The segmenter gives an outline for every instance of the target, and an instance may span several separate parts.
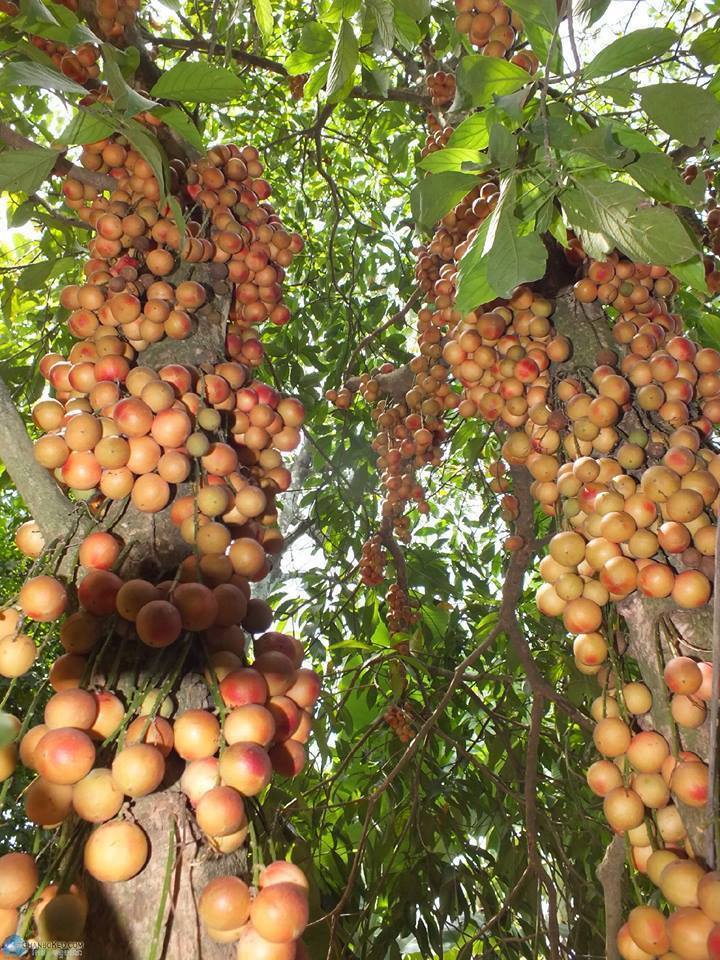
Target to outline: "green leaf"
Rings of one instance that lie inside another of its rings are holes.
[[[512,4],[512,10],[518,14],[526,23],[530,22],[543,27],[552,33],[555,29],[558,18],[557,5],[556,0],[515,0]]]
[[[58,152],[37,146],[32,148],[13,150],[6,150],[0,153],[0,191],[6,191],[15,193],[20,192],[28,194],[33,193],[48,177],[59,157]]]
[[[101,140],[114,132],[115,126],[104,117],[100,115],[91,108],[80,107],[70,121],[57,138],[57,142],[70,145],[91,143]]]
[[[367,8],[372,12],[374,16],[379,37],[384,49],[389,51],[392,47],[395,38],[394,15],[394,7],[391,0],[367,0]]]
[[[431,11],[431,5],[430,0],[394,0],[394,4],[397,9],[415,21],[423,19],[429,15]]]
[[[340,92],[351,79],[358,61],[358,49],[357,40],[351,24],[348,20],[343,20],[338,33],[330,62],[327,81],[325,88],[327,96],[331,97]]]
[[[103,44],[103,76],[113,97],[113,105],[126,116],[131,117],[158,106],[157,102],[141,95],[127,84],[118,63],[115,48],[108,44]]]
[[[167,159],[159,142],[155,136],[148,132],[147,128],[138,122],[131,120],[123,125],[123,133],[135,148],[151,166],[160,186],[163,196],[166,192],[167,178],[166,174],[167,166]]]
[[[17,285],[20,290],[26,291],[40,288],[49,277],[53,268],[53,261],[46,260],[28,265],[18,276]]]
[[[678,38],[676,32],[668,28],[644,28],[632,32],[618,38],[598,53],[583,69],[582,74],[587,80],[609,75],[633,67],[637,67],[667,51]]]
[[[534,232],[520,236],[521,226],[514,213],[516,197],[516,186],[513,176],[502,180],[500,198],[490,219],[484,250],[484,255],[487,261],[487,279],[497,296],[508,297],[515,287],[524,282],[531,282],[543,276],[547,260],[547,250],[540,236]]]
[[[234,72],[203,62],[180,62],[162,75],[150,92],[151,97],[186,102],[219,104],[239,99],[247,86]]]
[[[324,25],[315,22],[311,22],[304,25],[301,32],[300,42],[296,50],[291,53],[284,63],[289,75],[298,75],[309,72],[315,66],[329,56],[333,46],[333,35]]]
[[[475,54],[466,56],[461,61],[456,74],[458,88],[469,96],[473,106],[485,106],[491,103],[494,96],[510,95],[529,83],[529,75],[522,68],[506,60]]]
[[[187,142],[191,144],[201,152],[204,148],[204,142],[201,134],[186,112],[177,107],[164,106],[153,108],[152,114],[157,117],[177,131]]]
[[[637,84],[630,75],[623,75],[608,80],[596,86],[596,92],[611,99],[620,106],[629,106],[632,101],[632,95],[635,91]]]
[[[23,87],[31,87],[82,95],[87,95],[86,89],[57,71],[37,63],[21,62],[4,63],[0,75],[0,90],[10,90],[15,91]]]
[[[446,146],[450,148],[473,147],[479,150],[484,150],[489,144],[488,121],[486,112],[479,112],[470,115],[455,129]]]
[[[604,14],[610,5],[611,0],[576,0],[576,12],[579,17],[585,19],[590,26],[597,22]]]
[[[676,215],[666,207],[647,207],[647,196],[641,191],[624,183],[588,179],[577,181],[575,187],[562,191],[561,202],[570,224],[596,236],[595,245],[605,240],[605,254],[615,247],[633,260],[667,265],[682,262],[697,255],[697,246]]]
[[[720,104],[713,94],[701,88],[680,82],[659,84],[642,89],[641,96],[642,108],[653,122],[677,141],[692,146],[703,140],[711,142],[720,123]]]
[[[264,42],[267,44],[272,36],[274,26],[272,6],[271,0],[253,0],[253,7],[255,20]]]
[[[705,31],[697,37],[695,39],[690,46],[690,53],[698,59],[703,66],[720,63],[720,29],[716,28],[712,28]]]
[[[39,0],[20,0],[19,6],[20,14],[30,20],[51,24],[58,25],[58,21],[51,10]]]
[[[490,217],[485,219],[464,255],[460,260],[457,278],[457,289],[455,307],[463,313],[467,313],[496,298],[496,293],[489,283],[487,275],[487,262],[484,255],[484,249],[490,221]]]
[[[512,133],[500,123],[494,123],[490,130],[488,153],[493,163],[502,171],[511,167],[516,163],[518,152],[517,143]]]
[[[670,272],[678,278],[684,284],[706,297],[708,296],[709,292],[707,284],[703,260],[701,256],[696,256],[682,263],[671,265],[669,268]]]
[[[639,186],[656,199],[661,201],[690,207],[694,207],[699,200],[694,189],[684,182],[670,157],[661,153],[647,153],[638,157],[635,161],[624,168],[625,172],[633,178]],[[704,189],[704,185],[701,181],[700,187]]]
[[[411,206],[414,218],[419,225],[427,229],[432,229],[440,218],[457,204],[478,182],[478,176],[452,172],[445,172],[423,178],[411,191]]]
[[[455,148],[449,146],[441,150],[430,153],[418,163],[418,167],[429,172],[438,173],[446,171],[457,171],[462,172],[465,164],[480,164],[483,160],[483,155],[480,151],[467,148]]]

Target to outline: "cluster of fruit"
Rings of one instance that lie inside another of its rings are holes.
[[[360,573],[362,581],[366,586],[374,586],[383,582],[387,555],[379,535],[375,534],[368,539],[363,545],[360,562]]]
[[[140,0],[95,0],[95,13],[97,29],[103,38],[114,41],[122,40],[126,32],[127,27],[133,25],[137,18],[140,7]]]
[[[38,775],[23,793],[27,820],[50,829],[74,815],[97,826],[84,846],[85,869],[103,883],[129,880],[144,868],[150,849],[141,826],[117,817],[125,801],[143,797],[160,788],[166,773],[166,759],[173,750],[186,764],[180,784],[193,808],[197,822],[216,851],[228,854],[243,844],[249,831],[243,797],[257,796],[270,782],[273,772],[290,779],[302,770],[312,723],[311,712],[320,694],[320,680],[312,670],[302,667],[303,647],[295,637],[272,631],[255,637],[253,666],[247,667],[244,628],[257,634],[269,625],[271,613],[264,601],[251,601],[248,580],[235,572],[229,556],[186,557],[174,578],[155,584],[143,579],[124,580],[111,570],[121,558],[120,544],[109,532],[95,531],[81,543],[78,559],[85,571],[76,584],[79,609],[64,620],[59,634],[65,652],[49,671],[53,694],[45,705],[44,722],[27,728],[11,715],[3,715],[3,726],[11,728],[11,741],[0,752],[0,776],[3,781],[13,774],[19,760]],[[163,648],[188,635],[206,650],[208,691],[217,686],[224,708],[221,718],[207,709],[189,709],[174,715],[173,701],[160,690],[144,691],[140,704],[127,706],[112,690],[91,686],[98,664],[94,652],[101,638],[111,633],[123,643]],[[43,574],[29,579],[20,590],[17,606],[2,611],[0,662],[9,676],[17,676],[30,667],[35,655],[33,640],[21,631],[24,619],[43,623],[57,620],[68,608],[68,590],[59,579]],[[17,539],[36,553],[42,546],[35,531],[25,525]],[[120,746],[111,761],[103,748],[120,737]]]
[[[431,114],[428,121],[430,129],[421,151],[421,157],[425,157],[429,154],[441,150],[446,146],[454,131],[453,127],[449,125],[442,127]],[[430,117],[433,117],[431,122]]]
[[[101,882],[131,879],[143,869],[150,851],[143,827],[121,812],[125,804],[162,788],[171,751],[187,763],[180,784],[210,845],[221,854],[242,846],[248,831],[244,799],[264,791],[274,771],[290,779],[302,770],[320,683],[313,671],[302,668],[303,648],[296,638],[268,630],[273,614],[265,601],[250,597],[250,581],[262,580],[282,545],[274,499],[291,481],[281,455],[299,445],[303,405],[252,377],[264,354],[255,325],[266,319],[280,325],[291,318],[280,296],[284,269],[303,246],[298,236],[286,233],[267,201],[270,191],[253,147],[218,146],[189,168],[173,165],[173,188],[186,216],[187,236],[183,242],[150,166],[119,137],[86,147],[82,158],[86,168],[109,173],[118,184],[108,197],[71,179],[63,187],[71,206],[96,230],[83,283],[63,289],[61,296],[76,343],[67,358],[50,353],[40,366],[56,395],[36,402],[32,417],[43,434],[35,443],[35,456],[63,485],[94,508],[127,497],[140,513],[167,510],[190,554],[162,580],[121,577],[126,548],[117,536],[100,528],[86,536],[62,580],[48,571],[29,577],[13,605],[0,612],[0,674],[13,679],[31,668],[37,653],[27,622],[52,623],[67,613],[59,632],[63,650],[50,669],[51,696],[42,723],[31,727],[5,714],[12,735],[0,753],[1,779],[12,777],[19,761],[39,775],[23,793],[27,819],[48,828],[75,816],[96,825],[84,846],[85,870]],[[246,914],[221,919],[223,897],[205,891],[209,935],[224,942],[237,941],[239,958],[303,956],[297,940],[307,921],[306,880],[282,875],[282,865],[264,879]],[[117,668],[104,660],[109,636],[125,651],[178,646],[181,655],[205,662],[206,704],[216,695],[218,710],[188,709],[176,715],[169,689],[137,690],[126,704],[109,680]],[[88,907],[81,891],[37,897],[37,868],[32,858],[13,854],[13,877],[33,874],[33,885],[4,899],[1,860],[0,915],[7,936],[17,927],[17,909],[31,897],[40,929],[40,902],[46,930],[57,930],[57,920],[72,918],[80,940]],[[227,311],[226,360],[210,360],[217,347],[203,347],[209,358],[197,366],[168,362],[154,368],[149,347],[164,336],[179,340],[192,335],[197,318],[217,325],[221,352]],[[42,564],[45,545],[39,527],[30,520],[15,533],[19,549]],[[247,664],[245,630],[255,635],[252,667]],[[138,352],[147,349],[148,364],[138,365]]]
[[[81,44],[75,52],[63,44],[54,42],[39,36],[33,36],[29,39],[35,47],[49,56],[58,70],[71,79],[84,86],[89,80],[96,80],[100,74],[98,49],[92,44]]]
[[[696,859],[684,833],[682,822],[669,802],[670,793],[690,806],[701,807],[707,802],[708,768],[694,752],[680,750],[676,759],[669,752],[663,761],[659,772],[632,773],[626,792],[626,806],[633,802],[632,793],[637,793],[646,807],[653,808],[656,829],[664,843],[658,844],[654,831],[643,823],[627,831],[635,867],[650,878],[673,910],[667,918],[656,906],[642,905],[633,909],[618,935],[618,949],[624,960],[648,960],[672,950],[685,960],[716,960],[720,955],[720,874],[708,870]],[[677,655],[666,663],[663,677],[672,694],[671,705],[674,719],[681,726],[696,728],[704,721],[707,703],[712,697],[712,664]],[[612,761],[606,760],[595,762],[588,773],[588,781],[594,792],[603,797],[623,786],[622,776],[618,783],[613,771],[622,766],[622,756]],[[658,760],[666,742],[656,733],[651,733]],[[623,698],[627,712],[645,712],[649,705],[629,706],[623,688]],[[624,729],[617,724],[610,737],[626,735]],[[606,712],[607,717],[620,717],[619,709]],[[627,756],[635,738],[631,738]]]
[[[282,300],[282,283],[286,269],[303,246],[300,236],[286,232],[268,200],[271,191],[255,148],[221,144],[209,150],[206,157],[187,166],[180,161],[171,161],[171,186],[185,213],[185,236],[165,200],[161,200],[161,187],[150,164],[118,136],[85,146],[79,162],[88,169],[110,175],[118,184],[108,197],[86,184],[68,177],[63,188],[66,201],[97,233],[88,245],[91,256],[84,268],[86,283],[82,288],[69,290],[65,305],[73,311],[68,326],[75,337],[96,340],[121,332],[135,352],[140,351],[167,335],[181,340],[192,332],[194,314],[204,311],[214,315],[207,295],[233,294],[227,347],[231,357],[254,365],[258,364],[256,325],[266,320],[282,326],[290,320],[290,311]],[[189,278],[194,269],[190,264],[206,264],[207,289]]]
[[[236,960],[307,960],[306,948],[299,939],[308,922],[308,883],[302,871],[291,862],[275,861],[263,869],[258,878],[258,887],[255,893],[239,878],[232,876],[221,876],[210,882],[199,899],[198,912],[210,935],[217,943],[237,943]]]
[[[444,107],[449,106],[453,102],[456,91],[456,83],[454,74],[442,71],[438,71],[432,74],[429,74],[426,78],[427,87],[430,94],[433,106]]]
[[[408,710],[402,707],[396,706],[390,706],[386,711],[384,715],[384,719],[402,743],[409,742],[413,735],[412,717]]]
[[[517,13],[500,0],[455,0],[456,17],[455,26],[458,33],[467,35],[471,44],[479,49],[483,55],[496,58],[506,58],[517,44],[518,37],[523,29],[523,22]],[[537,72],[539,61],[535,54],[526,50],[517,50],[511,58],[512,62],[533,74]]]

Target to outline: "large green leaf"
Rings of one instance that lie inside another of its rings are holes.
[[[23,87],[31,87],[54,91],[83,95],[87,93],[86,89],[59,72],[38,63],[20,62],[5,63],[0,71],[0,90],[9,90],[16,91]]]
[[[646,28],[634,31],[617,39],[602,50],[583,68],[583,75],[588,79],[605,76],[630,68],[639,66],[667,51],[678,38],[676,32],[668,28]]]
[[[367,0],[367,8],[373,13],[375,20],[379,38],[386,51],[391,49],[395,38],[394,17],[394,8],[392,0]]]
[[[341,24],[331,58],[325,90],[329,98],[339,94],[352,78],[358,62],[358,43],[352,25],[348,20],[343,20]]]
[[[201,134],[186,112],[178,107],[173,107],[169,106],[165,107],[161,106],[153,109],[152,113],[179,133],[186,141],[194,146],[197,150],[202,151],[204,148],[204,142]]]
[[[491,103],[494,96],[508,95],[518,90],[529,82],[529,74],[520,67],[506,60],[480,55],[468,55],[461,60],[456,76],[459,89],[468,95],[474,106],[485,106]]]
[[[333,47],[333,35],[326,27],[319,23],[311,22],[303,25],[299,46],[290,54],[285,63],[285,67],[290,75],[298,75],[309,72],[312,68],[329,56]]]
[[[495,299],[497,295],[489,283],[487,273],[487,262],[484,256],[484,250],[490,221],[487,217],[478,230],[476,235],[459,263],[455,307],[464,313],[470,312],[478,307]]]
[[[92,143],[101,140],[114,132],[115,126],[106,116],[91,108],[80,107],[75,113],[70,121],[56,139],[58,143],[71,145]]]
[[[555,30],[558,17],[556,0],[515,0],[512,4],[512,10],[518,14],[526,23],[531,23],[543,27],[551,33]]]
[[[103,44],[103,60],[104,66],[103,75],[113,99],[113,105],[126,116],[131,117],[158,106],[157,102],[140,94],[125,81],[118,62],[118,53],[110,44]]]
[[[478,182],[478,176],[454,172],[444,172],[423,178],[411,191],[411,205],[414,218],[419,225],[429,230],[471,190]]]
[[[704,66],[713,65],[720,63],[720,29],[714,27],[705,31],[697,37],[695,39],[690,46],[690,51]]]
[[[430,153],[417,164],[422,169],[434,173],[449,171],[469,172],[465,164],[471,164],[487,166],[487,161],[483,162],[484,156],[480,151],[467,148],[449,146],[441,150]]]
[[[48,177],[59,157],[59,153],[39,146],[25,149],[7,150],[0,153],[0,191],[33,193]]]
[[[203,62],[180,62],[162,75],[150,91],[150,95],[155,98],[198,103],[223,103],[240,98],[246,85],[234,72]]]
[[[698,188],[685,183],[669,156],[658,152],[642,154],[635,161],[624,168],[625,172],[629,175],[649,194],[656,199],[665,202],[693,207],[702,202],[702,195],[698,196]],[[699,189],[704,193],[704,184],[700,181],[696,181],[699,185]]]
[[[462,121],[452,134],[446,146],[450,148],[472,147],[482,151],[488,146],[489,140],[487,111],[472,114]]]
[[[271,0],[253,0],[253,7],[255,20],[265,43],[269,41],[272,35],[274,24],[273,17],[272,4]]]
[[[651,120],[672,137],[682,143],[693,146],[701,140],[711,142],[720,123],[720,103],[710,92],[686,83],[664,83],[646,87],[642,90],[641,99],[643,109]]]
[[[543,276],[547,260],[547,250],[540,236],[535,233],[522,234],[522,227],[515,215],[516,188],[515,179],[511,176],[501,182],[500,198],[490,219],[484,250],[488,282],[498,296],[507,297],[515,287],[524,282],[531,282]]]
[[[606,253],[616,247],[633,260],[668,265],[685,261],[698,254],[698,247],[677,216],[665,207],[647,205],[648,197],[641,191],[625,183],[588,179],[577,181],[575,186],[566,190],[560,195],[561,203],[571,226],[576,227],[597,238],[595,242],[600,244],[604,238]]]

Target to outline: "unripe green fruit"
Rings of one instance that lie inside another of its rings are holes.
[[[628,440],[631,444],[635,444],[645,448],[649,439],[648,434],[641,428],[634,428],[628,435]]]
[[[204,430],[215,431],[221,426],[221,418],[220,414],[217,410],[210,408],[204,408],[198,412],[197,419],[198,426]]]
[[[210,445],[210,441],[206,434],[198,431],[190,435],[186,443],[187,450],[190,455],[197,458],[204,456],[209,451]]]

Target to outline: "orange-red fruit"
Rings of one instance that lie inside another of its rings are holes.
[[[37,866],[33,857],[26,853],[8,853],[0,858],[0,909],[15,909],[28,901],[35,891],[39,881],[39,874]]]
[[[142,870],[148,858],[149,846],[146,835],[138,825],[122,820],[114,820],[99,826],[90,836],[85,845],[84,854],[84,863],[87,870],[94,878],[101,882],[116,882],[129,880]]]
[[[235,930],[248,921],[250,909],[250,892],[248,887],[239,877],[229,876],[221,876],[210,881],[205,887],[199,899],[198,910],[200,917],[207,926],[216,930]]]
[[[168,646],[177,640],[182,630],[182,622],[180,612],[173,604],[165,600],[152,600],[141,608],[136,618],[135,627],[139,637],[148,646],[157,648]]]
[[[273,943],[289,943],[299,938],[307,926],[309,914],[307,892],[299,885],[292,883],[278,883],[262,888],[253,901],[250,912],[251,923],[260,936]]]
[[[245,796],[254,796],[261,792],[269,783],[272,776],[272,766],[267,751],[257,743],[239,742],[227,747],[220,758],[220,773],[223,783],[233,787]]]
[[[37,772],[51,783],[67,785],[76,783],[85,776],[92,768],[95,758],[95,748],[89,736],[81,730],[66,727],[47,731],[36,745],[33,754],[33,759]]]
[[[82,565],[89,568],[104,570],[110,570],[116,562],[120,552],[120,543],[115,537],[105,531],[95,531],[87,536],[79,548],[79,560]]]
[[[173,729],[175,750],[182,758],[189,761],[202,759],[213,756],[219,748],[220,740],[220,726],[216,717],[208,711],[202,710],[187,710],[176,718]],[[217,926],[210,922],[209,926]]]
[[[61,582],[53,577],[41,575],[28,580],[21,588],[18,599],[19,604],[25,616],[32,620],[40,622],[48,622],[56,619],[65,611],[67,604],[67,594],[65,588]]]

